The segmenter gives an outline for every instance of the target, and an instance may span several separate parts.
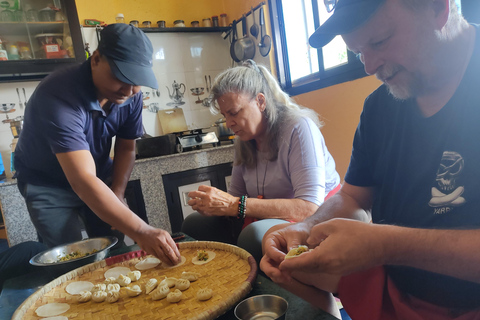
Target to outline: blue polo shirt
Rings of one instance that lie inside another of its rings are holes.
[[[113,160],[109,157],[113,136],[125,139],[135,139],[141,136],[143,132],[142,119],[142,97],[140,92],[121,105],[112,104],[110,112],[107,116],[100,106],[96,94],[96,90],[93,84],[90,63],[90,59],[80,65],[65,68],[54,73],[45,78],[38,86],[29,101],[25,110],[24,126],[19,138],[15,153],[15,165],[18,181],[45,186],[70,187],[65,175],[57,159],[55,154],[81,150],[89,150],[95,162],[97,175],[100,179],[105,180],[111,176]]]

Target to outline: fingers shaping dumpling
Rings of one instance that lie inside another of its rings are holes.
[[[105,301],[106,297],[107,297],[107,293],[104,291],[95,291],[92,296],[92,300],[95,302],[101,302]]]
[[[136,270],[134,271],[129,272],[127,276],[131,279],[132,282],[138,281],[139,280],[141,276],[141,272]]]
[[[92,293],[89,291],[83,291],[79,293],[78,303],[79,302],[81,303],[90,301],[92,298]]]
[[[175,286],[175,284],[178,279],[171,277],[165,277],[165,279],[161,281],[159,285],[162,286],[166,284],[170,288]]]
[[[120,289],[120,285],[116,283],[114,284],[108,284],[106,290],[107,292],[118,291],[119,293]]]
[[[182,298],[182,293],[179,289],[175,289],[175,290],[169,293],[168,292],[167,298],[166,298],[168,302],[173,303],[179,302]]]
[[[110,303],[114,303],[114,302],[118,301],[118,300],[120,296],[120,292],[118,291],[111,291],[107,293],[106,301]]]
[[[175,284],[175,288],[182,291],[187,290],[190,286],[190,281],[185,279],[178,279]]]
[[[125,276],[121,274],[117,279],[117,283],[121,286],[124,287],[128,286],[131,282],[131,279],[127,276]]]
[[[140,295],[142,292],[142,291],[139,285],[134,285],[130,287],[125,287],[128,296],[133,297]]]
[[[148,294],[154,290],[157,286],[158,284],[158,280],[154,278],[153,278],[149,280],[145,286],[146,292],[146,294]]]
[[[212,290],[207,288],[203,289],[199,289],[197,292],[196,296],[198,300],[203,301],[210,299],[212,296]]]
[[[104,284],[98,284],[94,285],[94,286],[91,291],[93,293],[100,291],[105,291],[106,289],[106,285]]]
[[[288,259],[296,257],[302,254],[303,253],[310,251],[308,247],[304,245],[300,245],[296,248],[294,248],[289,251],[285,257],[285,259]]]
[[[169,294],[170,290],[170,289],[167,284],[162,286],[160,286],[155,290],[151,293],[152,297],[152,300],[159,300],[165,298]]]
[[[197,280],[198,280],[201,275],[200,273],[192,272],[184,272],[186,271],[182,272],[181,277],[183,279],[190,280],[188,281],[193,282]]]

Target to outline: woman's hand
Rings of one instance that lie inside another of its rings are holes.
[[[238,212],[238,204],[239,198],[231,195],[214,187],[202,185],[195,191],[190,192],[188,195],[192,199],[188,201],[188,205],[192,206],[192,209],[206,216],[236,216]]]

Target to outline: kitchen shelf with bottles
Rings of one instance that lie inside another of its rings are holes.
[[[159,33],[180,32],[225,32],[229,31],[232,27],[168,27],[164,28],[140,28],[146,33]]]
[[[55,11],[60,13],[60,19],[48,19],[51,21],[28,21],[24,18],[20,21],[0,21],[0,37],[9,59],[0,61],[0,82],[25,81],[41,79],[53,71],[65,66],[85,61],[85,55],[78,17],[74,0],[58,0],[62,9]],[[43,8],[50,4],[48,0],[23,1],[26,6],[30,4],[35,8]],[[17,55],[12,52],[12,46],[16,47]]]

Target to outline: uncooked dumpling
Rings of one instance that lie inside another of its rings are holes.
[[[127,274],[127,276],[132,280],[130,281],[134,282],[139,280],[141,276],[141,272],[136,270],[134,271],[132,271]]]
[[[154,290],[157,286],[158,284],[158,280],[154,278],[153,278],[149,280],[145,286],[146,292],[146,294],[148,294]]]
[[[190,281],[185,279],[178,279],[175,284],[175,288],[180,290],[182,291],[187,290],[190,286]]]
[[[111,284],[115,284],[116,282],[116,278],[112,277],[108,277],[104,282],[106,285]]]
[[[170,289],[167,284],[162,286],[160,286],[155,290],[151,293],[152,299],[153,300],[159,300],[165,298],[169,294],[170,290]]]
[[[101,283],[103,284],[98,284],[94,285],[91,291],[93,293],[100,291],[105,291],[106,289],[106,284],[105,284]]]
[[[104,291],[95,291],[92,296],[92,300],[95,302],[101,302],[105,301],[106,297],[107,297],[107,293]]]
[[[48,304],[38,307],[35,312],[40,317],[50,317],[58,315],[64,313],[70,309],[70,305],[65,303],[48,303]]]
[[[167,297],[167,301],[171,303],[175,303],[180,301],[182,298],[182,293],[179,289],[175,289],[175,290],[169,293],[168,293]]]
[[[207,250],[198,250],[196,256],[192,258],[192,263],[198,265],[206,264],[215,258],[216,254],[215,252]]]
[[[133,297],[140,295],[142,292],[142,291],[139,285],[134,285],[130,287],[125,287],[128,296]]]
[[[116,279],[122,274],[122,275],[126,275],[131,271],[130,268],[124,267],[115,267],[108,270],[104,273],[105,278],[107,279],[110,277],[112,277]]]
[[[212,290],[207,288],[203,289],[199,289],[197,292],[196,296],[199,301],[204,301],[210,299],[212,296]]]
[[[117,279],[117,283],[121,286],[123,287],[127,286],[131,283],[131,279],[127,276],[121,274]]]
[[[109,303],[113,303],[117,301],[119,301],[118,300],[120,296],[120,292],[118,291],[111,291],[107,293],[106,301]]]
[[[284,259],[288,259],[292,258],[297,257],[303,253],[308,252],[310,251],[308,247],[305,245],[299,245],[299,246],[290,250],[287,254]]]
[[[90,301],[92,298],[92,292],[88,291],[83,291],[79,293],[78,303],[79,302],[81,303]]]
[[[168,285],[169,288],[174,287],[177,280],[176,278],[170,277],[165,277],[165,279],[160,282],[159,286]]]
[[[190,280],[188,281],[193,282],[197,280],[198,280],[201,275],[200,273],[192,272],[184,272],[186,271],[182,272],[181,277],[183,279]]]
[[[107,285],[106,291],[109,292],[114,291],[118,291],[119,293],[120,289],[120,285],[116,283],[115,284],[111,284]]]
[[[162,261],[157,258],[153,257],[147,257],[147,258],[137,263],[135,266],[138,270],[145,270],[149,269],[154,268],[160,264],[161,262]]]
[[[69,320],[68,317],[62,316],[55,316],[53,317],[43,318],[40,320]]]
[[[76,281],[67,285],[65,289],[68,294],[74,295],[78,294],[83,291],[91,291],[94,286],[94,284],[88,281]]]

